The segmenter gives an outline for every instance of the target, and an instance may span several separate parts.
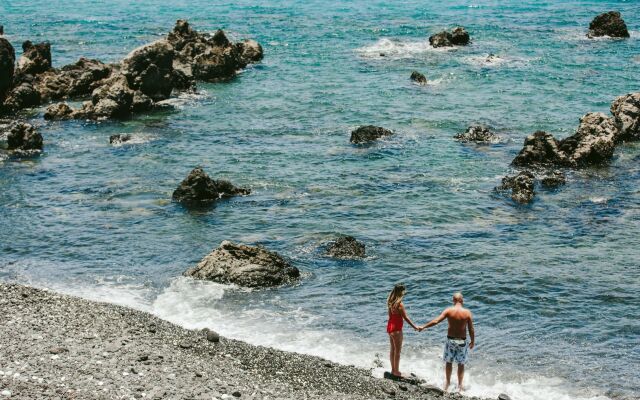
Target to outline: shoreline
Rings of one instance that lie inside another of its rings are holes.
[[[355,399],[386,398],[434,400],[448,398],[465,398],[458,394],[442,394],[439,389],[428,386],[416,386],[373,377],[369,370],[334,363],[318,357],[277,350],[222,337],[215,343],[215,334],[186,329],[145,312],[108,303],[97,302],[17,284],[0,283],[0,398],[17,398],[130,399],[134,398],[161,399],[165,398],[214,399],[248,398],[255,399]]]

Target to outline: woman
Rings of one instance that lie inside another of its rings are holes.
[[[406,320],[408,324],[416,330],[419,328],[409,319],[402,302],[403,298],[406,293],[405,285],[400,283],[395,285],[388,297],[387,302],[388,312],[389,320],[388,318],[387,333],[389,334],[391,347],[390,351],[391,371],[392,376],[402,377],[399,367],[400,357],[403,340],[403,335],[402,331],[403,325],[403,321]]]

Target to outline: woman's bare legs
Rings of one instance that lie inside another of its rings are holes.
[[[401,374],[399,368],[400,358],[403,340],[403,335],[402,331],[396,331],[389,334],[391,343],[391,351],[390,355],[392,371],[391,370],[392,375],[400,376]]]

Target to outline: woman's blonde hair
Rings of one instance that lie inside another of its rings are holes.
[[[396,284],[390,293],[387,300],[387,304],[388,308],[393,310],[398,308],[406,292],[406,287],[401,282],[400,284]]]

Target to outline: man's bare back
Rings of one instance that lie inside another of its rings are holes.
[[[467,309],[458,304],[458,305],[447,308],[442,314],[447,318],[448,322],[448,331],[447,336],[454,338],[466,338],[467,328],[470,322],[472,325],[472,319],[471,312]]]

